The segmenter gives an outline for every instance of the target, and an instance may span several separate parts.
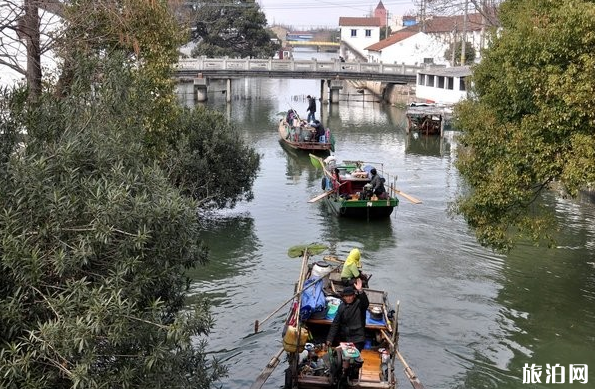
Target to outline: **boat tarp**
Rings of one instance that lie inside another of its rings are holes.
[[[323,290],[323,282],[321,278],[317,277],[309,277],[304,284],[304,290],[301,296],[301,303],[300,316],[301,320],[307,320],[313,313],[325,311],[326,307],[326,299]],[[313,283],[317,283],[313,286],[309,286]]]

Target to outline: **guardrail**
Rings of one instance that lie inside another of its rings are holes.
[[[338,73],[372,74],[393,75],[404,75],[415,76],[419,70],[423,70],[428,68],[428,66],[417,66],[407,65],[359,62],[324,61],[312,60],[288,60],[266,59],[240,59],[218,58],[193,58],[191,59],[180,59],[177,66],[177,71],[217,71],[221,70],[230,71],[244,71],[295,72]]]

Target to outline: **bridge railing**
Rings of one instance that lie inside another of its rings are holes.
[[[387,74],[404,75],[415,75],[417,71],[427,69],[426,65],[416,66],[400,64],[393,64],[358,62],[323,61],[313,60],[288,60],[266,59],[243,59],[221,58],[209,58],[201,57],[188,59],[189,58],[180,59],[177,66],[179,70],[206,70],[265,71],[303,71],[336,73],[341,72]]]

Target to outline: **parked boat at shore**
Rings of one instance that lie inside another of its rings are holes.
[[[444,131],[449,125],[451,110],[449,107],[442,105],[438,105],[434,103],[423,103],[413,102],[408,107],[406,112],[407,124],[406,129],[407,133],[416,132],[423,135],[438,135],[443,136]]]

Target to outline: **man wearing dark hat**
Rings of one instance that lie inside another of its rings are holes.
[[[340,336],[340,341],[354,343],[357,349],[361,351],[364,347],[365,341],[365,332],[366,312],[369,305],[369,301],[366,294],[362,289],[362,279],[357,279],[353,286],[346,286],[342,292],[342,302],[339,307],[335,316],[328,335],[326,343],[328,347],[333,343],[338,332]]]

